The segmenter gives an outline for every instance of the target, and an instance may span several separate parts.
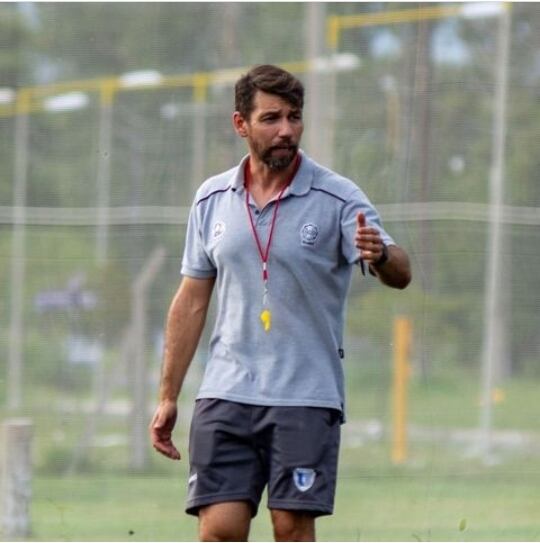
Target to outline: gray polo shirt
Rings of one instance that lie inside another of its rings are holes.
[[[342,346],[346,298],[354,265],[359,259],[354,240],[357,212],[365,212],[367,223],[379,229],[386,244],[395,244],[383,229],[377,211],[355,183],[318,164],[301,152],[301,164],[291,184],[285,191],[280,203],[268,261],[268,304],[272,314],[271,330],[266,333],[260,319],[263,303],[262,265],[247,213],[245,201],[244,175],[245,157],[237,167],[207,180],[198,190],[191,210],[181,271],[183,275],[198,278],[216,277],[217,315],[205,371],[197,398],[218,398],[250,404],[277,406],[313,406],[335,408],[343,411],[344,399],[343,351]],[[250,199],[251,212],[262,246],[266,246],[276,200],[272,200],[262,210]]]

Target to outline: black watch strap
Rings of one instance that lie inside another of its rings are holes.
[[[379,267],[383,265],[387,262],[389,257],[388,253],[388,249],[385,243],[383,246],[382,253],[380,257],[376,262],[372,264],[375,267]]]

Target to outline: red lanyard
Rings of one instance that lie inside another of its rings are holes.
[[[244,174],[245,178],[246,198],[246,207],[251,227],[262,263],[262,270],[263,282],[266,284],[268,280],[268,268],[267,264],[272,240],[280,201],[285,190],[292,181],[298,170],[301,160],[300,155],[297,154],[294,167],[291,175],[279,193],[276,202],[273,213],[268,241],[265,249],[263,249],[261,241],[257,232],[249,206],[249,187],[252,179],[249,165],[250,163],[249,158],[246,162]]]

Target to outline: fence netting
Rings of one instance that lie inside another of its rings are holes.
[[[406,291],[389,290],[370,277],[354,276],[349,297],[345,347],[349,421],[344,427],[340,482],[360,495],[370,480],[417,476],[426,515],[416,537],[437,537],[428,520],[440,497],[427,489],[435,476],[512,472],[538,480],[540,436],[537,393],[540,375],[540,206],[539,9],[537,4],[385,4],[381,3],[57,4],[13,4],[0,7],[1,27],[13,29],[0,60],[0,242],[0,338],[2,415],[25,414],[35,422],[35,469],[39,477],[127,470],[155,474],[166,469],[151,451],[145,430],[156,402],[166,313],[179,281],[187,218],[194,193],[205,178],[234,166],[247,150],[232,128],[233,81],[253,63],[277,63],[292,70],[306,85],[304,149],[313,158],[357,182],[379,210],[386,229],[410,255],[414,280]],[[406,318],[412,327],[406,406],[407,449],[404,461],[395,463],[395,319]],[[178,435],[185,436],[194,396],[203,371],[214,306],[182,395]],[[327,529],[347,539],[365,537],[353,518],[344,532],[336,532],[338,520]],[[398,537],[382,528],[369,536]],[[508,535],[502,527],[490,535]],[[389,509],[400,509],[388,496]]]

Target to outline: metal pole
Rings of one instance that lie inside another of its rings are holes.
[[[400,138],[400,118],[401,110],[400,99],[396,79],[391,75],[385,75],[381,81],[381,85],[386,97],[386,150],[393,158],[398,155],[401,143]]]
[[[208,81],[206,76],[199,74],[194,77],[193,98],[193,135],[192,139],[193,143],[192,164],[192,183],[191,187],[192,191],[191,198],[193,196],[200,185],[204,180],[205,170],[206,142],[206,104]]]
[[[502,241],[503,237],[501,216],[504,197],[505,144],[506,128],[506,110],[511,17],[507,7],[499,17],[496,57],[496,82],[494,100],[494,118],[492,152],[492,165],[490,173],[490,225],[487,249],[484,316],[484,328],[481,394],[482,400],[480,422],[480,450],[487,459],[491,451],[492,409],[492,397],[495,369],[501,365],[498,332],[504,324],[502,299],[501,291],[509,286],[502,284]]]
[[[130,466],[131,470],[140,471],[146,467],[148,459],[148,448],[147,427],[149,422],[147,406],[147,394],[148,372],[146,345],[146,319],[148,290],[153,280],[160,270],[165,260],[165,251],[163,247],[158,247],[153,252],[144,267],[135,280],[132,287],[132,327],[134,344],[133,349],[133,400],[131,416],[131,433]]]
[[[418,22],[417,46],[414,94],[416,119],[414,125],[417,129],[415,135],[418,165],[418,173],[420,180],[420,201],[425,202],[430,201],[431,193],[430,165],[431,151],[431,82],[432,76],[431,53],[431,41],[433,26],[430,20],[426,20]],[[421,261],[423,269],[423,288],[428,292],[432,292],[433,263],[432,240],[430,225],[426,222],[422,222],[420,235],[423,254]],[[425,371],[428,360],[422,360],[422,366]]]
[[[99,126],[97,188],[97,219],[96,242],[96,260],[100,265],[106,262],[108,251],[108,233],[110,194],[112,131],[112,106],[114,97],[115,89],[113,85],[110,81],[104,81],[101,88],[100,101],[100,113]]]
[[[405,317],[397,317],[394,322],[394,343],[393,398],[393,403],[392,407],[393,413],[392,458],[393,464],[401,464],[407,460],[407,423],[408,383],[410,368],[409,358],[410,354],[411,336],[411,323],[409,319]]]
[[[326,163],[324,136],[326,132],[325,128],[322,103],[323,99],[323,86],[324,76],[314,69],[314,64],[317,58],[321,58],[324,53],[325,45],[321,37],[324,33],[325,13],[325,4],[320,2],[306,2],[305,51],[306,60],[311,64],[311,68],[306,75],[306,147],[311,156],[322,163]]]
[[[12,419],[5,422],[2,429],[2,437],[4,442],[2,446],[2,467],[0,475],[1,484],[2,534],[6,540],[25,539],[30,535],[30,513],[32,473],[31,450],[31,444],[33,433],[33,423],[27,419]]]
[[[11,295],[10,318],[9,353],[7,377],[7,408],[13,411],[19,409],[22,403],[22,378],[23,356],[24,315],[23,316],[26,254],[26,234],[25,230],[26,216],[26,201],[28,166],[29,127],[29,110],[30,94],[26,88],[18,92],[16,109],[17,113],[15,124],[15,156],[14,179],[13,208],[12,250],[11,259]]]
[[[338,122],[337,89],[337,71],[333,65],[337,53],[337,49],[330,51],[330,61],[332,66],[328,74],[327,86],[327,98],[329,106],[327,109],[328,113],[326,125],[320,128],[326,135],[324,163],[326,167],[333,168],[335,160],[335,140],[336,126]]]

